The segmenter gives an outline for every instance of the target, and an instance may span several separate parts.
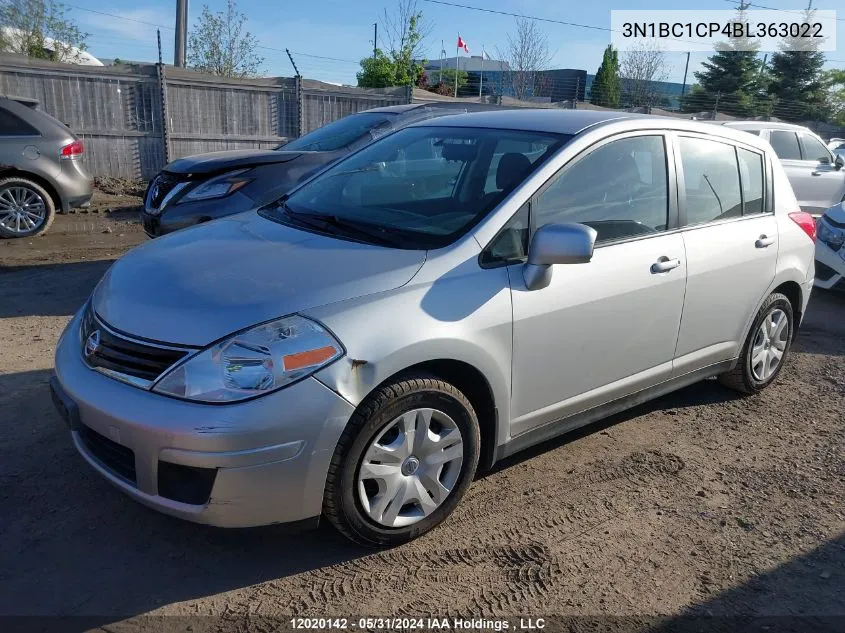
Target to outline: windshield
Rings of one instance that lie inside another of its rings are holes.
[[[436,248],[449,244],[478,222],[570,137],[565,135],[538,132],[475,128],[441,127],[410,127],[385,137],[335,165],[291,195],[275,213],[284,214],[291,219],[312,222],[319,218],[338,235],[352,225],[380,231],[398,248]]]
[[[275,149],[281,150],[318,151],[332,151],[346,147],[373,129],[390,123],[397,115],[389,113],[372,113],[365,112],[350,115],[317,129]]]

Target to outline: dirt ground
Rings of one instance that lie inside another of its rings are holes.
[[[467,617],[526,616],[595,616],[590,619],[555,620],[564,630],[670,630],[679,615],[713,616],[701,630],[787,630],[786,622],[798,623],[798,630],[845,631],[845,298],[816,292],[790,359],[777,384],[761,395],[742,399],[709,380],[518,456],[475,482],[455,513],[443,526],[414,543],[389,551],[371,552],[350,544],[325,524],[313,532],[291,535],[279,527],[225,532],[164,517],[129,500],[92,472],[74,451],[68,433],[50,401],[47,388],[55,342],[61,330],[114,258],[145,239],[136,219],[138,198],[98,195],[90,213],[60,216],[46,237],[0,243],[0,615],[86,615],[92,619],[74,621],[76,629],[104,626],[143,614],[221,617],[199,620],[227,630],[271,630],[262,619],[293,615],[326,617],[456,615]],[[752,629],[753,616],[776,616],[765,626]]]

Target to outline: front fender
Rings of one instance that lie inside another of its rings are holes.
[[[374,389],[392,377],[416,365],[432,360],[454,360],[470,365],[484,376],[490,388],[498,412],[497,445],[509,438],[512,341],[512,319],[511,296],[506,268],[483,270],[476,267],[475,272],[442,277],[432,282],[413,283],[392,291],[309,310],[304,314],[323,323],[335,334],[347,349],[347,356],[317,373],[315,377],[355,406],[359,405]]]

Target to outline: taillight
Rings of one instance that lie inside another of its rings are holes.
[[[811,214],[804,212],[794,212],[789,214],[789,216],[808,236],[814,243],[816,240],[816,222],[814,218]]]
[[[79,157],[83,154],[84,150],[83,141],[77,139],[72,142],[61,149],[61,158],[69,158],[71,159]]]

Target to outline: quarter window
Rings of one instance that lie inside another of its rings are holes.
[[[693,225],[734,217],[739,217],[742,213],[742,204],[739,175],[735,150],[733,146],[723,143],[699,138],[681,137],[679,143],[684,179],[686,220],[686,224]]]
[[[782,131],[772,130],[770,133],[770,143],[780,159],[801,160],[801,154],[798,142],[797,136],[794,132],[788,131]]]
[[[743,206],[743,215],[747,215],[764,212],[764,184],[762,155],[738,147],[738,153],[742,184]]]
[[[515,263],[523,260],[526,256],[528,248],[529,218],[529,205],[527,202],[511,219],[483,252],[481,256],[482,265],[492,265],[504,263]]]
[[[27,136],[40,135],[37,130],[14,114],[0,107],[0,136]]]
[[[578,222],[593,227],[597,232],[597,242],[604,242],[664,231],[667,227],[668,201],[666,154],[662,136],[635,136],[610,142],[590,152],[564,168],[537,199],[536,224],[540,226],[550,223]]]

